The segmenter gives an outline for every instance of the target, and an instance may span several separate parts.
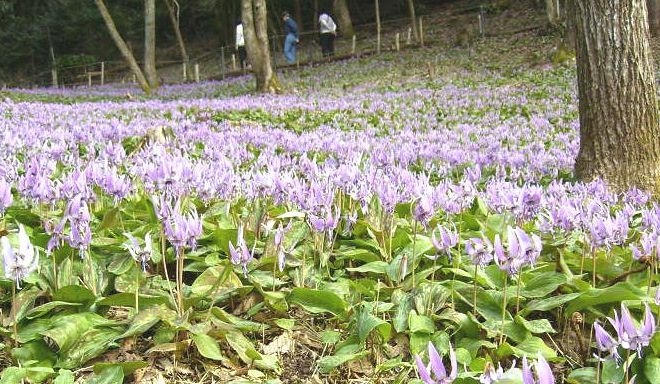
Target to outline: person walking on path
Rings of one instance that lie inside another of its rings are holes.
[[[242,20],[238,19],[236,24],[235,39],[235,47],[238,54],[241,69],[246,69],[247,54],[245,46],[243,27]]]
[[[284,31],[285,35],[284,48],[284,55],[286,59],[289,64],[294,64],[296,61],[296,45],[299,41],[298,27],[296,23],[290,16],[288,12],[284,12],[282,16],[284,23]]]
[[[333,19],[328,13],[324,11],[320,14],[319,18],[320,32],[320,43],[323,57],[328,57],[334,55],[334,41],[336,34],[336,25]]]

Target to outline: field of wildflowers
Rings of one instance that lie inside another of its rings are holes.
[[[442,71],[434,80],[413,72],[406,83],[386,77],[402,70],[394,56],[370,61],[357,59],[280,75],[299,90],[282,96],[245,95],[250,76],[221,82],[164,87],[155,98],[141,98],[131,86],[107,86],[93,89],[10,91],[0,103],[0,202],[3,268],[0,284],[3,383],[36,382],[70,383],[171,382],[293,383],[298,382],[551,383],[660,383],[660,345],[654,313],[659,309],[657,262],[660,252],[660,208],[641,190],[615,195],[602,182],[575,183],[571,169],[579,144],[573,70],[557,67],[514,68],[507,71],[468,68]],[[453,61],[448,52],[439,62]]]

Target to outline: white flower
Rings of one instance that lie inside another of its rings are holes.
[[[39,258],[38,252],[31,243],[23,225],[19,225],[18,239],[19,243],[17,252],[12,247],[8,237],[3,237],[0,241],[2,245],[3,264],[5,277],[16,281],[17,288],[20,288],[20,281],[26,277],[30,273],[35,270],[38,264]]]

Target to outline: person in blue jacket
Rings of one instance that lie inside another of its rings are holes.
[[[282,16],[284,23],[284,30],[285,36],[284,47],[284,55],[288,63],[292,64],[296,62],[296,45],[299,41],[298,27],[296,23],[290,16],[288,12],[283,12]]]

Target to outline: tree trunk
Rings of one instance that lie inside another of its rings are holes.
[[[419,35],[418,31],[416,15],[414,3],[414,0],[408,0],[409,13],[411,20],[411,24],[413,32],[414,37],[416,41],[419,41]]]
[[[657,108],[654,69],[651,61],[645,0],[576,0],[574,13],[576,18],[576,51],[579,98],[580,132],[580,148],[575,165],[576,176],[585,181],[601,177],[617,191],[622,191],[635,186],[649,191],[656,195],[660,194],[660,133]]]
[[[557,26],[559,24],[560,18],[559,13],[558,4],[557,0],[545,0],[545,4],[546,12],[549,24],[553,26]]]
[[[652,36],[656,36],[660,35],[660,0],[647,0],[648,14],[649,22],[649,26],[650,32]]]
[[[156,69],[156,48],[155,43],[156,39],[155,24],[155,0],[145,0],[144,2],[145,10],[144,18],[145,22],[145,33],[144,42],[145,46],[144,51],[144,71],[148,82],[152,90],[159,86],[159,81]]]
[[[179,19],[179,10],[180,8],[178,2],[175,0],[164,0],[167,7],[170,20],[172,24],[180,51],[182,60],[186,65],[189,61],[189,57],[187,53],[186,47],[181,33]]]
[[[354,34],[354,30],[348,6],[346,0],[333,0],[333,7],[335,16],[337,17],[339,28],[343,35],[347,37],[352,37]]]
[[[145,93],[149,94],[151,92],[151,88],[148,83],[143,73],[129,48],[117,30],[116,26],[103,0],[94,0],[108,29],[111,36],[122,55],[128,63],[131,70],[135,75],[138,83]]]
[[[266,0],[242,0],[242,18],[248,59],[252,66],[256,81],[256,91],[264,93],[279,93],[281,89],[279,82],[272,69],[270,55],[269,43],[267,29],[267,15]]]

